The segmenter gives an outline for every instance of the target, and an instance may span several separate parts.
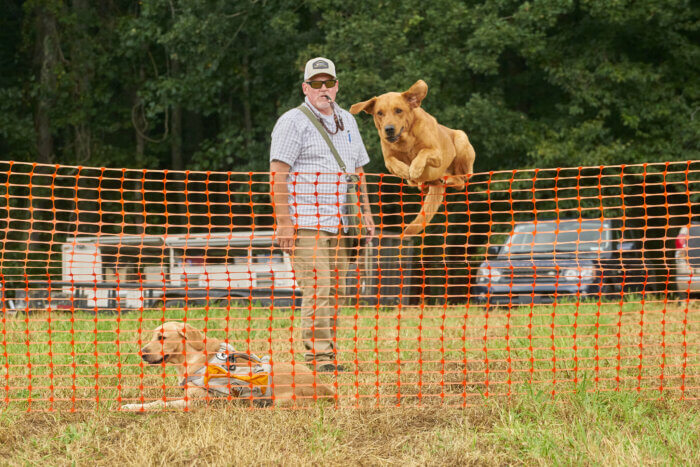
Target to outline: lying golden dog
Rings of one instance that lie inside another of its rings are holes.
[[[419,80],[403,93],[390,92],[351,106],[350,111],[354,115],[362,111],[374,116],[374,122],[380,136],[385,165],[389,171],[415,185],[429,184],[424,207],[421,212],[405,229],[404,235],[415,235],[421,232],[430,221],[439,208],[445,194],[445,184],[452,185],[459,189],[465,188],[464,178],[459,176],[472,174],[475,152],[465,132],[451,129],[439,124],[434,118],[419,106],[427,94],[428,86],[424,81]]]
[[[242,352],[236,352],[220,340],[206,336],[200,331],[187,324],[179,322],[167,322],[153,330],[152,339],[141,349],[142,359],[151,365],[166,364],[174,365],[185,394],[185,398],[166,401],[160,400],[148,403],[123,405],[122,410],[147,410],[157,408],[172,408],[183,409],[209,397],[233,396],[245,401],[263,405],[271,403],[282,406],[322,399],[333,399],[334,393],[330,386],[317,382],[312,372],[304,365],[279,362],[273,364]]]

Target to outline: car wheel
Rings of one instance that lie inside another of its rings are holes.
[[[621,288],[619,284],[604,283],[601,290],[602,298],[608,301],[619,301]]]
[[[181,299],[167,299],[165,302],[165,307],[169,309],[172,308],[184,308],[186,304],[185,300]],[[191,302],[190,305],[191,307]]]
[[[672,298],[678,301],[687,301],[690,297],[688,290],[678,290],[678,289],[672,293]]]

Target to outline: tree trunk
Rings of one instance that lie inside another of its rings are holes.
[[[81,19],[89,17],[89,5],[87,0],[73,0],[72,5],[73,13],[77,19],[71,43],[71,66],[75,73],[74,97],[75,101],[89,107],[91,103],[91,86],[94,75],[93,61],[90,56],[90,43],[91,39],[87,31],[87,26]],[[91,158],[92,134],[90,120],[86,118],[73,125],[74,131],[74,143],[76,163],[81,165],[89,162]],[[85,109],[84,115],[89,115],[89,109]]]
[[[178,101],[172,105],[171,126],[171,168],[174,170],[183,170],[184,168],[182,149],[182,107]],[[179,62],[176,60],[172,60],[171,67],[171,72],[172,76],[177,77],[179,74]]]
[[[171,124],[171,166],[173,170],[183,170],[184,167],[182,151],[182,108],[179,104],[175,104],[172,109]]]
[[[54,72],[58,59],[58,41],[56,17],[40,5],[35,10],[36,41],[34,55],[35,66],[38,71],[40,88],[35,105],[34,121],[36,134],[37,162],[44,163],[51,163],[54,156],[54,143],[51,129],[50,112],[56,87],[56,82]]]
[[[243,97],[244,119],[244,123],[246,131],[244,135],[246,146],[249,146],[252,138],[253,126],[252,120],[250,88],[249,67],[249,60],[248,55],[245,55],[243,59],[243,66],[242,70],[243,76]]]
[[[135,147],[137,168],[143,168],[144,162],[145,140],[141,131],[135,127],[134,129],[136,148]],[[138,94],[138,88],[135,86],[133,90],[133,95],[132,100],[134,108],[139,109],[141,108],[141,100]],[[139,62],[139,86],[146,81],[145,70],[143,64]],[[146,126],[145,124],[140,127],[146,132]],[[139,117],[142,117],[143,113],[139,112]],[[136,122],[140,124],[145,122]]]

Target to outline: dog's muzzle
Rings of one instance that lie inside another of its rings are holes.
[[[154,365],[166,362],[170,356],[171,355],[166,355],[162,357],[157,360],[150,360],[150,357],[155,354],[142,354],[142,357],[141,357],[143,361],[149,364]]]
[[[386,136],[387,141],[394,143],[399,140],[404,130],[403,126],[399,132],[400,133],[395,133],[395,128],[392,124],[392,126],[388,126],[384,128]]]

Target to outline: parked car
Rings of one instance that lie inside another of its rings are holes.
[[[477,301],[495,304],[516,304],[547,303],[566,298],[588,297],[619,298],[623,292],[647,290],[656,285],[642,257],[642,242],[638,240],[624,240],[621,221],[613,219],[572,219],[568,220],[530,222],[516,224],[504,245],[490,246],[486,260],[480,265],[476,285],[472,289],[472,295]]]
[[[676,269],[674,278],[676,291],[679,297],[685,299],[691,294],[696,292],[700,292],[700,223],[694,223],[689,226],[683,227],[676,238],[675,243],[676,248],[675,253],[675,265]]]

